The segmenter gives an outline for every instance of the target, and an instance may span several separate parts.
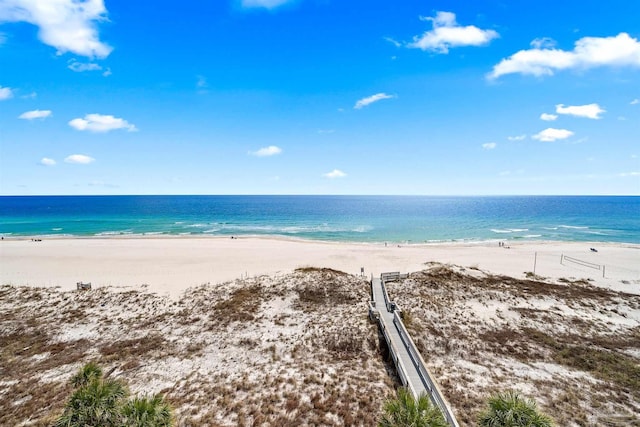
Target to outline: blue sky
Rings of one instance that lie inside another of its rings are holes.
[[[640,194],[640,1],[479,1],[187,0],[181,2],[104,0],[0,0],[0,194],[423,194],[427,195],[576,194]]]

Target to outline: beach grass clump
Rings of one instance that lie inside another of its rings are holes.
[[[593,374],[597,378],[616,384],[622,389],[631,393],[635,398],[640,399],[640,366],[637,360],[620,352],[601,349],[589,346],[577,345],[566,346],[553,355],[553,359],[558,363]]]
[[[344,359],[348,359],[352,358],[361,357],[363,353],[363,342],[362,335],[359,330],[352,328],[348,328],[338,332],[326,333],[324,340],[325,345],[329,351],[337,357]]]
[[[294,274],[299,275],[301,280],[295,288],[297,296],[297,301],[296,308],[307,312],[316,311],[328,306],[334,306],[360,304],[365,304],[369,297],[368,282],[361,278],[350,276],[345,273],[330,269],[309,268],[297,269]]]
[[[263,295],[262,288],[258,285],[254,285],[249,287],[237,289],[232,292],[229,298],[218,302],[211,308],[213,312],[210,316],[210,320],[220,325],[226,325],[233,322],[251,322],[256,318],[256,314],[263,299]]]
[[[120,340],[100,346],[98,350],[103,360],[108,361],[131,357],[136,358],[146,356],[150,353],[162,351],[162,354],[165,356],[172,352],[173,349],[171,343],[163,336],[157,333],[149,333],[138,338]]]
[[[347,277],[351,276],[348,273],[330,268],[323,268],[308,266],[306,267],[301,267],[296,269],[295,272],[306,274],[320,274],[324,277],[329,276],[338,276]]]

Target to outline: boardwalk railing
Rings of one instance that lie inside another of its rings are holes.
[[[376,301],[376,293],[374,289],[374,280],[371,281],[372,297],[369,307],[369,314],[372,320],[377,320],[387,343],[394,363],[402,384],[407,387],[416,398],[425,391],[431,400],[441,411],[448,424],[453,427],[459,426],[449,406],[428,370],[424,361],[401,319],[400,310],[394,302],[390,301],[386,288],[385,282],[402,279],[408,277],[399,273],[383,273],[380,280],[381,292],[384,302],[384,309],[382,307],[382,301]],[[399,344],[404,347],[403,351],[396,347],[391,335],[400,336]],[[411,370],[414,380],[411,379],[407,369],[407,364],[412,364]],[[377,310],[387,310],[388,314],[384,315]],[[414,377],[416,371],[419,378]],[[401,353],[406,354],[401,358]]]
[[[409,353],[410,356],[419,373],[425,388],[429,394],[432,402],[438,406],[448,423],[453,426],[458,425],[450,409],[439,388],[426,367],[426,364],[402,321],[398,310],[394,314],[394,323],[398,329],[402,340]]]
[[[408,274],[400,274],[400,272],[393,272],[389,273],[381,273],[382,288],[385,302],[385,306],[387,307],[387,311],[391,312],[395,311],[397,307],[395,303],[391,301],[387,293],[385,283],[388,282],[400,280],[408,277]]]
[[[386,342],[389,348],[391,357],[396,367],[397,372],[404,387],[411,389],[411,384],[406,374],[407,370],[402,359],[399,356],[399,352],[392,340],[390,339],[390,335],[387,329],[387,327],[384,321],[380,320],[379,324]]]

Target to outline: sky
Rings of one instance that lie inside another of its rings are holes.
[[[640,195],[640,2],[636,0],[529,1],[521,0],[436,1],[420,0],[184,0],[180,2],[141,0],[0,0],[0,195],[165,194],[339,194],[450,195]]]

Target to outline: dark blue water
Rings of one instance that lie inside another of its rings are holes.
[[[42,236],[59,235],[82,236],[137,235],[277,235],[322,240],[372,242],[422,242],[508,240],[548,240],[640,243],[640,197],[622,196],[419,197],[403,196],[26,196],[22,197],[4,196],[0,198],[0,236]]]

